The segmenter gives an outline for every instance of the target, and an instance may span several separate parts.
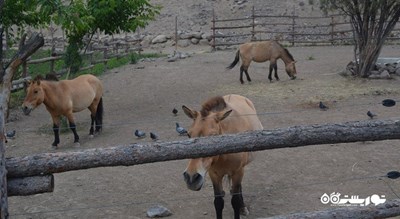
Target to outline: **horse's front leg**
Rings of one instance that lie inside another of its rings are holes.
[[[279,81],[280,80],[277,73],[277,65],[275,62],[274,67],[274,75],[277,81]]]
[[[91,115],[91,124],[89,136],[92,137],[90,138],[94,137],[94,131],[95,121],[95,117],[92,113]]]
[[[274,64],[272,63],[270,63],[269,69],[269,73],[268,78],[270,81],[271,83],[272,81],[272,72],[274,68]]]
[[[67,117],[69,124],[69,126],[72,131],[74,135],[74,143],[80,144],[79,143],[79,137],[76,131],[76,124],[75,124],[72,112],[68,114]]]
[[[59,134],[60,124],[60,116],[52,115],[53,125],[54,138],[54,142],[52,143],[52,147],[56,148],[60,142]]]
[[[240,215],[245,215],[246,217],[249,213],[247,208],[244,204],[242,193],[242,189],[241,182],[244,174],[244,170],[243,169],[235,173],[232,177],[232,183],[231,194],[232,196],[231,203],[234,210],[234,218],[236,219],[240,219]]]
[[[216,175],[218,174],[212,173],[210,171],[210,177],[213,185],[214,193],[214,205],[216,212],[216,218],[218,219],[222,219],[222,214],[224,206],[224,200],[225,192],[223,191],[222,180],[223,177]]]

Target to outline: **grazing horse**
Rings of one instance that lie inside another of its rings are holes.
[[[26,97],[22,105],[24,114],[28,116],[30,112],[42,103],[46,106],[46,108],[51,115],[53,121],[54,141],[51,146],[57,147],[60,142],[59,136],[60,118],[61,116],[65,116],[69,122],[69,126],[74,135],[74,142],[79,144],[79,137],[77,133],[73,113],[82,111],[87,108],[91,111],[91,119],[90,136],[94,136],[94,130],[97,132],[101,131],[102,126],[103,108],[102,98],[103,92],[103,86],[100,80],[95,76],[87,74],[79,76],[75,79],[58,81],[58,79],[51,76],[46,78],[47,80],[40,76],[35,78],[33,81],[28,82]]]
[[[272,71],[275,70],[275,75],[276,80],[280,80],[277,74],[277,61],[279,58],[283,60],[285,64],[287,73],[291,79],[295,79],[297,74],[295,65],[295,61],[293,57],[289,52],[289,51],[276,41],[264,41],[260,42],[251,42],[240,45],[235,57],[234,61],[226,69],[231,69],[238,63],[240,58],[242,59],[242,64],[240,68],[240,81],[243,85],[243,72],[245,73],[248,80],[250,83],[251,79],[248,73],[248,69],[251,61],[260,62],[270,61],[269,74],[268,78],[272,83]]]
[[[231,191],[232,197],[231,202],[234,212],[235,219],[239,219],[241,213],[246,215],[248,211],[243,202],[241,182],[244,174],[244,168],[252,159],[251,153],[247,152],[224,154],[205,158],[191,159],[183,175],[188,188],[194,191],[199,191],[204,184],[207,171],[213,184],[215,198],[214,203],[217,219],[221,219],[224,206],[224,201],[223,178],[227,176],[231,185]],[[205,102],[200,112],[190,109],[186,106],[182,106],[183,112],[190,118],[194,120],[188,132],[188,137],[198,137],[237,133],[252,130],[262,130],[263,127],[257,116],[253,103],[248,99],[242,96],[232,94],[221,97],[221,96],[212,98]]]

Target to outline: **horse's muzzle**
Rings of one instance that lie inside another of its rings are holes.
[[[187,186],[190,190],[197,191],[199,191],[202,187],[204,182],[204,178],[201,174],[197,173],[196,173],[191,176],[186,172],[183,173],[184,179],[185,183],[186,181]]]
[[[22,109],[24,114],[27,115],[29,115],[32,110],[33,109],[26,106],[25,105]]]

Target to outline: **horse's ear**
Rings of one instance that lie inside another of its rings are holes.
[[[232,112],[232,110],[227,110],[229,111],[221,112],[218,113],[216,118],[218,122],[219,120],[219,122],[221,121],[228,117]]]
[[[184,112],[188,117],[192,119],[196,119],[197,115],[197,112],[193,110],[192,110],[184,105],[183,104],[182,108]]]
[[[37,85],[40,85],[40,80],[38,80],[36,81]]]

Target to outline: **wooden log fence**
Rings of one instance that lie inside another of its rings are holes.
[[[6,167],[8,171],[8,177],[23,177],[63,172],[91,168],[111,166],[128,166],[148,163],[183,159],[204,157],[227,153],[233,153],[247,151],[254,151],[316,145],[357,142],[358,141],[373,141],[393,139],[400,139],[400,120],[369,120],[367,121],[362,121],[333,124],[326,124],[302,126],[296,126],[272,130],[265,130],[255,131],[231,135],[226,135],[203,138],[188,139],[183,141],[167,142],[162,142],[150,144],[137,144],[124,145],[106,148],[99,148],[70,152],[45,153],[21,157],[6,158]]]
[[[82,56],[86,56],[89,61],[89,64],[80,68],[79,71],[82,71],[91,69],[97,64],[102,62],[105,66],[105,70],[107,70],[107,63],[113,58],[121,58],[125,57],[129,55],[133,52],[139,52],[143,49],[139,46],[132,46],[132,42],[136,45],[139,41],[119,42],[111,43],[110,42],[109,46],[96,46],[98,47],[90,46],[91,50],[86,52],[81,53]],[[55,67],[55,62],[62,59],[62,56],[66,53],[63,51],[55,51],[53,46],[50,57],[41,58],[32,60],[33,59],[28,60],[22,64],[23,67],[22,78],[13,81],[11,91],[15,91],[24,88],[24,82],[32,78],[28,74],[27,70],[30,65],[41,64],[50,62],[49,73],[54,73],[61,76],[69,71],[66,69],[61,69],[56,72]],[[102,59],[94,59],[94,55],[100,53],[102,54]]]
[[[217,19],[213,10],[212,23],[212,42],[211,46],[215,49],[220,46],[236,45],[251,41],[276,40],[286,42],[294,46],[298,44],[302,45],[307,44],[315,45],[316,44],[333,45],[345,43],[353,43],[351,25],[346,19],[343,14],[333,14],[329,16],[297,16],[293,10],[292,15],[259,15],[253,6],[250,16],[242,18],[224,19]],[[393,36],[386,38],[391,41],[400,39],[400,37]],[[226,31],[226,34],[216,34],[216,30],[221,31]],[[395,28],[393,32],[400,32],[400,28]],[[250,33],[251,37],[244,38],[244,35]],[[306,21],[303,25],[302,26],[302,21]],[[232,22],[236,23],[233,26]],[[270,29],[273,25],[273,30]]]

